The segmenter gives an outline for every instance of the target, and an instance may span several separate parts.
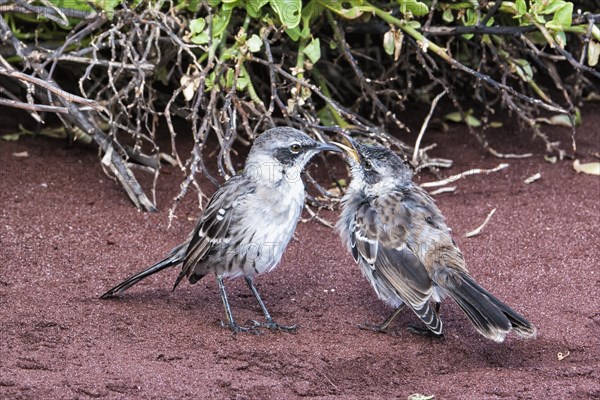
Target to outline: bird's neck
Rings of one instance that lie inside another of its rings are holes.
[[[256,157],[252,160],[247,162],[244,168],[244,174],[250,179],[254,181],[258,184],[296,187],[298,186],[304,187],[301,177],[301,169],[293,165],[289,166],[285,165],[278,161],[268,157]]]
[[[408,185],[400,185],[390,182],[380,182],[370,185],[357,185],[355,186],[351,184],[347,193],[349,197],[356,198],[373,200],[373,199],[388,195],[399,192],[405,192],[410,189]]]

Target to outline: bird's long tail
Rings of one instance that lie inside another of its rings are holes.
[[[512,330],[520,336],[527,338],[533,338],[536,334],[536,329],[530,322],[476,283],[470,276],[462,272],[457,272],[450,277],[444,287],[473,323],[478,332],[488,338],[497,342],[502,342],[507,334]]]
[[[179,264],[184,260],[188,244],[187,242],[174,248],[171,251],[167,257],[157,263],[146,269],[128,278],[99,297],[105,299],[113,296],[121,292],[126,290],[140,281],[151,275],[169,267]]]

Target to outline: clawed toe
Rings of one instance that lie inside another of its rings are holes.
[[[268,320],[260,326],[267,328],[272,331],[280,331],[290,333],[295,333],[297,329],[297,325],[296,324],[289,326],[279,324],[272,320]]]
[[[260,330],[256,329],[256,326],[246,327],[233,323],[226,323],[222,321],[221,322],[221,326],[229,329],[234,333],[232,334],[243,333],[247,333],[257,335],[261,334]]]
[[[288,333],[296,333],[297,329],[297,324],[291,325],[292,326],[281,325],[274,322],[272,322],[268,324],[268,328],[273,331],[273,330],[282,331]]]
[[[252,325],[256,328],[266,328],[273,332],[280,331],[290,333],[295,333],[297,329],[297,325],[295,324],[291,326],[281,325],[272,320],[268,320],[265,322],[261,322],[254,320],[249,320],[248,323]]]

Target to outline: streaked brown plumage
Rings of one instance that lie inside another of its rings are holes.
[[[524,337],[534,337],[537,331],[531,323],[477,284],[469,274],[462,254],[453,239],[443,216],[430,196],[412,181],[412,171],[395,153],[382,147],[361,145],[348,138],[348,145],[339,144],[349,155],[348,159],[352,173],[352,181],[343,200],[344,207],[338,226],[342,239],[346,243],[354,258],[380,298],[397,309],[378,329],[384,330],[405,305],[409,306],[434,335],[441,335],[443,325],[438,313],[441,300],[449,296],[459,305],[482,335],[497,342],[502,342],[510,330]]]

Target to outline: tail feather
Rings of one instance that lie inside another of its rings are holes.
[[[126,290],[147,277],[167,268],[181,263],[184,259],[188,242],[174,248],[167,257],[157,263],[146,269],[128,278],[99,297],[103,299],[109,298]]]
[[[464,273],[453,274],[452,284],[446,287],[450,295],[467,315],[474,325],[477,331],[486,337],[497,342],[502,342],[507,334],[513,329],[518,335],[529,338],[535,336],[536,330],[534,326],[522,316],[517,313],[490,293],[476,283],[471,277]]]
[[[498,299],[490,293],[476,284],[480,289],[486,293],[490,301],[500,309],[508,319],[510,321],[512,329],[520,336],[527,338],[535,338],[537,331],[534,325],[507,305]]]
[[[411,307],[415,313],[426,325],[428,329],[438,336],[442,334],[443,325],[442,321],[439,317],[438,313],[432,308],[430,303],[426,302],[419,308],[412,306]]]

